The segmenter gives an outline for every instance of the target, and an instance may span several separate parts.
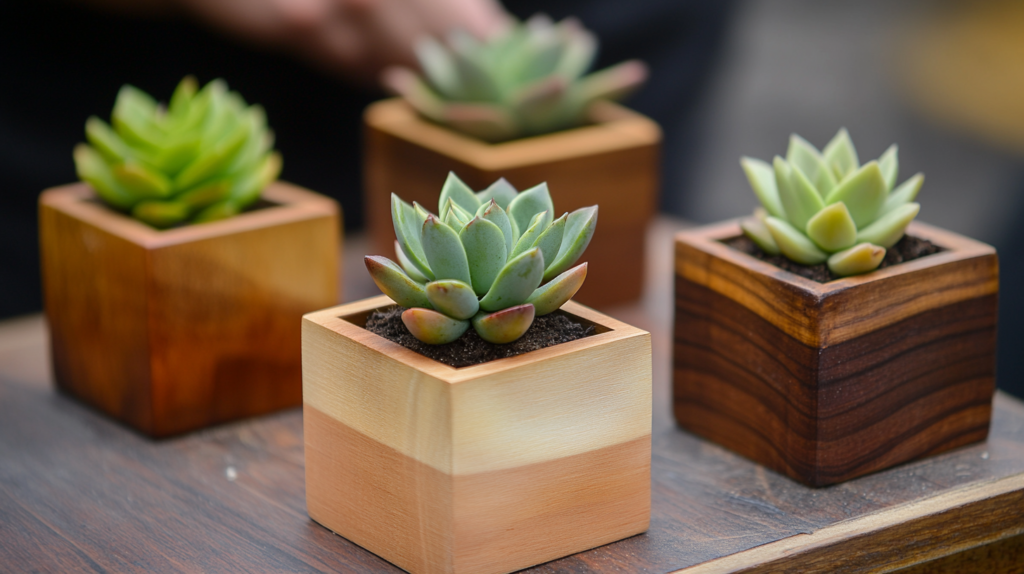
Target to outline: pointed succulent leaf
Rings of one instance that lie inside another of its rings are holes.
[[[509,204],[508,215],[513,224],[512,228],[515,240],[518,240],[519,235],[528,228],[531,221],[536,214],[545,211],[554,214],[554,206],[546,183],[542,183],[523,191]]]
[[[154,227],[162,229],[184,222],[189,217],[189,206],[183,202],[177,201],[144,200],[136,204],[132,209],[132,216]]]
[[[571,125],[577,121],[575,114],[581,110],[565,106],[567,90],[571,87],[566,80],[558,76],[552,76],[541,81],[526,86],[512,96],[509,104],[522,124],[522,128],[526,134],[542,133],[547,129],[559,129]]]
[[[740,221],[740,226],[745,235],[761,248],[761,250],[770,255],[778,255],[780,251],[763,218],[755,216],[746,218]]]
[[[860,168],[860,164],[855,147],[846,129],[842,127],[823,150],[824,159],[832,171],[837,182],[843,180],[846,176]]]
[[[421,68],[432,86],[440,93],[450,98],[457,98],[459,93],[459,79],[458,72],[450,54],[436,39],[428,36],[421,39],[414,44],[414,51]]]
[[[781,218],[786,218],[780,201],[773,167],[764,161],[743,156],[740,161],[742,167],[754,192],[765,209],[773,216]]]
[[[74,149],[73,155],[78,177],[90,185],[102,199],[109,204],[121,209],[130,209],[138,200],[124,189],[114,178],[109,167],[98,152],[87,144],[78,144]]]
[[[532,324],[535,314],[534,306],[527,303],[506,308],[490,313],[479,312],[472,320],[473,327],[483,340],[495,344],[504,344],[513,342],[523,336]]]
[[[435,279],[455,279],[471,285],[471,278],[466,253],[457,232],[434,216],[430,214],[423,224],[421,238],[422,247],[430,269],[433,273]]]
[[[434,309],[454,319],[461,320],[467,320],[473,317],[479,309],[479,301],[471,286],[460,281],[454,280],[439,280],[428,283],[425,287],[426,297]]]
[[[540,235],[535,242],[533,246],[540,249],[544,258],[545,262],[553,262],[557,260],[558,254],[564,237],[568,213],[566,213],[551,223]]]
[[[420,221],[425,221],[428,215],[432,214],[419,203],[414,201],[412,204],[413,208],[416,213],[417,217]]]
[[[474,193],[461,179],[456,176],[454,172],[449,172],[446,180],[442,188],[439,200],[439,213],[443,218],[446,214],[448,201],[449,199],[461,207],[469,214],[475,213],[480,205],[480,201]],[[470,215],[467,221],[473,216]]]
[[[480,307],[485,311],[494,311],[523,303],[540,284],[544,273],[544,265],[543,256],[538,248],[532,248],[507,262],[498,275],[487,294],[480,300]]]
[[[577,19],[569,17],[561,22],[562,33],[566,36],[565,48],[557,68],[556,73],[569,80],[574,80],[582,76],[592,65],[597,49],[597,41],[595,35],[584,29]]]
[[[454,341],[463,335],[470,325],[470,321],[454,319],[434,310],[422,308],[412,308],[402,312],[402,321],[413,336],[424,343],[434,345],[446,344]]]
[[[488,292],[498,274],[506,263],[508,251],[506,247],[506,242],[501,229],[495,224],[478,216],[466,224],[459,234],[468,260],[473,289],[478,296],[482,296]]]
[[[886,183],[886,189],[891,191],[894,187],[898,177],[898,148],[897,144],[892,144],[883,154],[878,161],[881,170]]]
[[[501,89],[484,65],[476,58],[479,51],[469,47],[476,44],[475,40],[468,34],[456,35],[460,31],[453,31],[456,33],[449,36],[449,42],[456,49],[452,51],[452,60],[459,79],[459,89],[458,100],[476,102],[499,101],[501,96]],[[458,49],[459,45],[464,46],[462,49]]]
[[[602,99],[616,100],[621,99],[632,92],[644,82],[648,75],[647,65],[638,60],[629,60],[585,76],[576,83],[576,96],[587,102]]]
[[[825,262],[829,256],[822,251],[803,233],[786,221],[769,216],[765,222],[781,253],[793,261],[806,265],[814,265]]]
[[[99,118],[92,116],[87,120],[85,130],[87,139],[94,149],[100,153],[109,163],[121,163],[131,158],[132,150],[108,124]]]
[[[402,248],[400,243],[396,240],[394,243],[394,249],[400,266],[411,279],[419,283],[425,283],[429,281],[409,259]]]
[[[801,170],[822,198],[826,196],[836,184],[836,180],[821,154],[814,146],[796,134],[792,134],[786,158],[791,167]]]
[[[431,280],[436,278],[429,265],[422,247],[421,237],[423,221],[420,221],[413,207],[399,198],[396,194],[392,193],[392,218],[397,239],[402,249],[409,260],[424,277]]]
[[[830,256],[827,263],[830,270],[835,274],[841,276],[849,276],[868,272],[874,270],[881,264],[886,252],[885,248],[864,242]]]
[[[866,164],[839,183],[826,200],[826,205],[841,202],[845,203],[858,229],[862,229],[876,219],[888,194],[888,188],[878,162],[872,161]]]
[[[906,181],[890,193],[882,207],[881,212],[883,215],[892,211],[896,208],[907,203],[914,201],[923,183],[924,179],[923,174],[918,173]]]
[[[807,223],[824,205],[821,197],[813,186],[800,170],[791,166],[780,157],[776,156],[774,163],[774,167],[780,200],[787,220],[798,229],[804,229]]]
[[[475,216],[458,205],[453,200],[449,199],[445,209],[444,222],[454,229],[459,230]]]
[[[598,214],[598,205],[578,209],[570,213],[566,221],[565,228],[557,255],[554,261],[547,266],[544,275],[544,280],[547,281],[558,275],[573,265],[583,254],[595,232]]]
[[[807,235],[824,251],[833,253],[853,246],[857,238],[857,228],[845,204],[840,202],[824,208],[809,220],[806,229]]]
[[[514,246],[514,239],[511,221],[506,212],[498,205],[496,201],[492,200],[481,206],[476,215],[498,226],[506,246],[506,254],[511,252]]]
[[[443,221],[448,226],[455,230],[461,230],[467,222],[459,217],[455,210],[449,210],[446,215]]]
[[[435,90],[410,69],[398,66],[392,66],[383,70],[381,74],[381,82],[384,87],[403,98],[405,102],[425,117],[438,122],[444,122],[447,105]]]
[[[545,211],[535,215],[531,221],[529,227],[523,232],[509,256],[510,259],[518,255],[535,246],[537,240],[552,222],[551,212]]]
[[[398,264],[382,256],[365,256],[364,263],[372,279],[381,291],[402,307],[421,307],[430,308],[431,305],[426,295],[423,285],[415,281],[406,274]]]
[[[870,225],[859,232],[857,236],[857,242],[869,242],[887,249],[896,244],[903,236],[907,227],[920,211],[920,205],[916,203],[906,203],[885,214]]]
[[[545,284],[537,288],[526,301],[533,304],[536,310],[536,316],[546,315],[558,309],[574,295],[582,285],[586,277],[588,264],[583,263],[564,272]]]
[[[476,194],[481,206],[492,200],[496,202],[503,210],[507,210],[510,202],[517,196],[518,192],[506,179],[502,177],[497,180],[485,189]]]

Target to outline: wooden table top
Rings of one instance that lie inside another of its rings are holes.
[[[0,322],[0,571],[76,572],[80,571],[301,572],[394,571],[398,569],[311,521],[305,511],[301,411],[297,409],[154,443],[55,392],[49,371],[45,325],[40,316]],[[991,435],[986,442],[827,488],[810,489],[676,428],[670,415],[672,249],[671,236],[680,225],[661,219],[650,231],[649,288],[640,304],[608,310],[609,314],[652,332],[654,369],[653,512],[649,533],[536,567],[537,572],[682,572],[937,571],[1023,571],[1024,554],[1024,403],[997,393]],[[346,244],[345,287],[349,300],[375,293],[360,264],[363,243],[357,239]]]

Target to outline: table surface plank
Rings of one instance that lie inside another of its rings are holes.
[[[0,560],[1,570],[57,572],[97,571],[310,572],[355,571],[398,572],[397,568],[313,523],[305,512],[301,410],[297,409],[164,441],[151,441],[55,392],[49,371],[45,325],[40,316],[0,322]],[[670,412],[672,234],[680,224],[660,219],[650,232],[648,289],[642,302],[607,312],[652,333],[654,366],[653,515],[649,533],[536,567],[536,572],[675,572],[786,571],[781,565],[811,570],[897,568],[1024,534],[1024,403],[997,393],[991,437],[986,442],[826,488],[810,489],[674,427]],[[349,300],[375,293],[360,264],[363,242],[357,238],[345,245],[345,288]]]

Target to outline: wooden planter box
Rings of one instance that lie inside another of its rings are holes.
[[[388,297],[382,296],[305,315],[303,323],[304,422],[307,506],[311,519],[412,573],[502,573],[518,570],[647,531],[650,513],[651,398],[651,335],[569,301],[562,310],[597,329],[597,335],[513,357],[457,369],[427,358],[363,329],[369,312],[394,305]]]
[[[741,235],[737,221],[681,232],[676,238],[676,310],[674,334],[674,412],[679,425],[805,484],[816,486],[831,484],[987,438],[995,383],[996,325],[998,266],[995,250],[988,245],[917,222],[910,225],[908,234],[933,241],[946,251],[870,273],[821,284],[785,271],[733,249],[719,241]]]
[[[149,436],[164,437],[239,418],[261,414],[301,404],[301,314],[338,302],[339,209],[330,199],[285,183],[274,183],[263,193],[264,207],[227,220],[160,231],[104,207],[85,183],[45,190],[40,199],[41,246],[45,304],[51,337],[54,372],[58,388]]]
[[[591,263],[588,280],[574,299],[593,306],[605,306],[637,299],[642,295],[645,230],[656,208],[659,185],[660,128],[651,120],[616,104],[601,102],[590,110],[594,125],[492,145],[424,120],[401,99],[390,99],[370,105],[364,116],[366,131],[364,174],[365,214],[374,254],[393,255],[395,237],[391,217],[390,196],[393,191],[408,202],[416,201],[436,211],[439,194],[449,171],[453,171],[470,186],[479,191],[503,176],[520,191],[544,181],[548,182],[558,214],[594,204],[600,205],[598,230],[583,258]]]

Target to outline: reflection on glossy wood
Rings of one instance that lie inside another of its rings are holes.
[[[868,274],[821,284],[794,275],[731,249],[717,240],[740,234],[735,222],[680,233],[677,237],[674,405],[679,425],[809,485],[831,484],[983,439],[988,434],[994,378],[997,265],[994,249],[983,244],[918,223],[909,230],[946,248],[944,252]]]
[[[42,254],[46,305],[51,332],[54,369],[59,388],[150,436],[161,437],[300,404],[301,392],[299,335],[301,314],[337,302],[339,223],[337,206],[331,199],[280,182],[265,190],[263,197],[273,205],[223,221],[158,231],[99,205],[86,185],[78,184],[45,191],[40,200]]]
[[[660,129],[650,119],[605,101],[592,110],[595,125],[499,144],[487,144],[423,120],[401,100],[393,99],[370,105],[365,114],[366,135],[365,186],[366,217],[373,253],[392,256],[394,237],[390,206],[391,192],[434,211],[447,172],[454,171],[473,189],[482,189],[503,176],[520,190],[547,181],[558,213],[596,204],[600,206],[598,230],[583,257],[590,263],[588,280],[575,299],[588,305],[605,306],[639,299],[644,275],[645,232],[657,202]]]

